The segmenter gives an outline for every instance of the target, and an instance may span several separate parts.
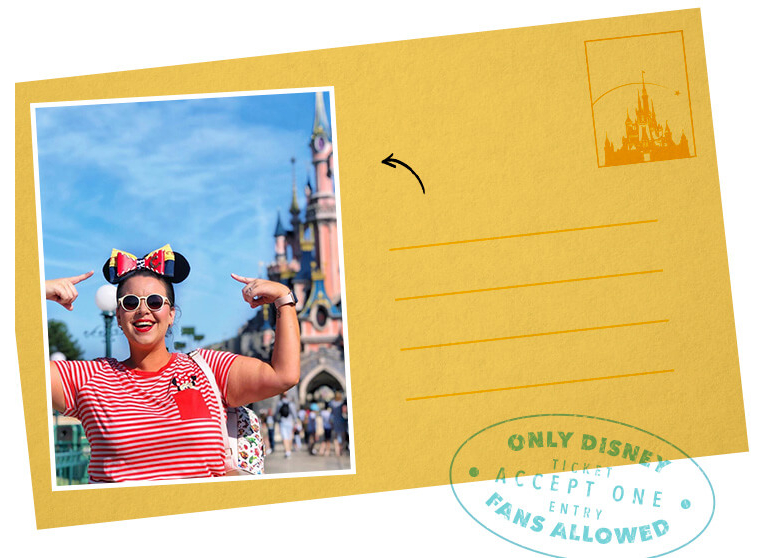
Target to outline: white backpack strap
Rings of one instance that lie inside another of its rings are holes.
[[[214,392],[219,411],[220,425],[227,458],[232,457],[233,451],[230,442],[230,437],[227,428],[227,415],[222,403],[222,396],[219,389],[214,375],[210,367],[199,351],[199,349],[195,349],[188,354],[198,366],[205,374]]]

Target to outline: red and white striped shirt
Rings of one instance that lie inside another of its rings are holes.
[[[168,364],[158,371],[150,372],[129,369],[114,358],[101,358],[91,361],[57,361],[64,390],[66,406],[64,414],[75,417],[83,424],[91,449],[89,476],[94,482],[118,482],[132,480],[160,480],[224,475],[224,445],[215,394],[202,370],[185,354],[173,353]],[[230,368],[237,354],[202,349],[200,353],[212,369],[226,408],[227,384]]]

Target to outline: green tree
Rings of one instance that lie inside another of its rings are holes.
[[[51,355],[56,352],[60,352],[64,354],[68,360],[76,360],[82,358],[83,354],[83,350],[71,336],[65,323],[58,320],[48,320],[48,331],[49,353]]]

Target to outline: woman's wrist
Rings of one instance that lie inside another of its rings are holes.
[[[273,302],[275,309],[279,311],[279,309],[285,306],[295,306],[297,300],[294,293],[289,289],[287,289],[287,292],[277,297]]]

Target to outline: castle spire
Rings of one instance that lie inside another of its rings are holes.
[[[292,168],[292,201],[290,209],[290,213],[295,217],[299,215],[300,211],[297,198],[296,182],[295,167],[295,158],[291,158]]]
[[[316,92],[315,105],[315,111],[312,138],[313,141],[316,136],[323,136],[328,140],[330,128],[325,109],[325,104],[323,98],[323,92]]]
[[[276,262],[281,269],[286,260],[286,241],[287,233],[282,224],[279,210],[277,213],[277,223],[274,234],[275,242],[274,246],[275,248],[275,252]]]
[[[297,215],[300,213],[300,209],[298,204],[296,186],[294,182],[293,186],[292,201],[290,209],[291,214],[293,215]]]
[[[285,237],[286,235],[286,231],[281,222],[280,213],[278,210],[277,215],[277,223],[274,235],[275,238],[281,237]]]
[[[315,117],[313,130],[310,142],[315,175],[315,192],[309,197],[306,212],[306,226],[313,228],[315,239],[315,260],[325,275],[327,293],[334,303],[339,300],[341,290],[339,270],[339,257],[336,228],[336,206],[333,177],[333,146],[330,136],[331,130],[327,119],[323,92],[316,92]]]
[[[648,98],[647,90],[645,86],[644,77],[644,71],[642,71],[642,111],[643,109],[647,115],[649,111]]]

